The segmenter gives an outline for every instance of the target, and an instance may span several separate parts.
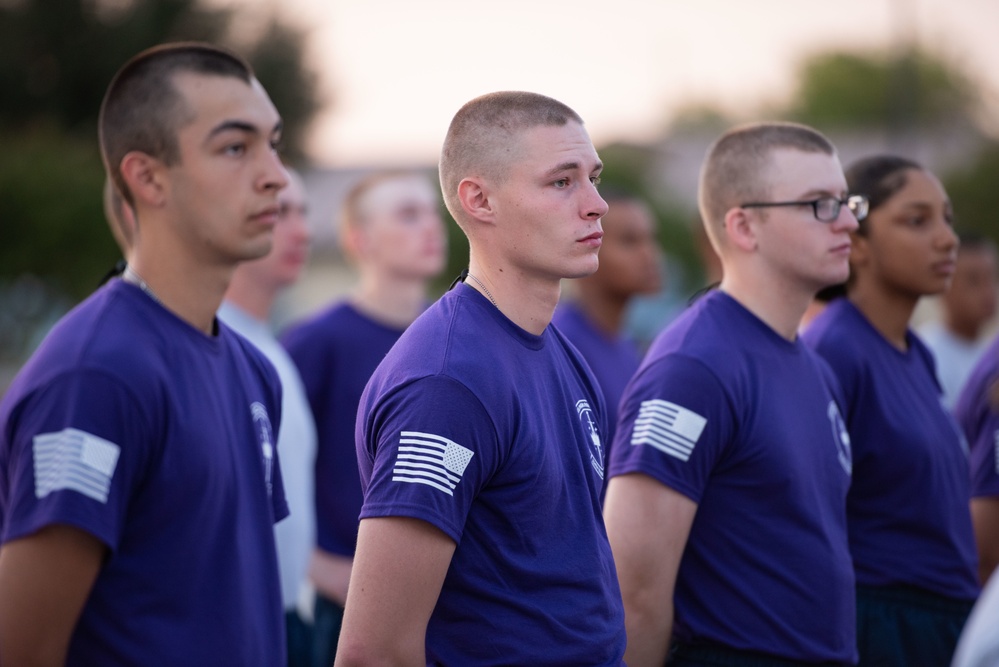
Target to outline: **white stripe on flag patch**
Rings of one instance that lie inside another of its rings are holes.
[[[35,486],[36,497],[41,499],[53,492],[61,490],[73,490],[102,503],[106,503],[111,483],[120,453],[120,447],[111,442],[75,428],[67,428],[60,432],[36,435],[33,439]]]
[[[684,461],[688,460],[706,424],[707,419],[694,412],[668,401],[655,399],[642,402],[633,428],[631,440],[631,445],[649,445],[669,455]]]
[[[392,481],[422,484],[428,485],[453,496],[453,492],[474,453],[474,452],[446,438],[434,434],[411,431],[401,431],[396,461],[393,471]]]

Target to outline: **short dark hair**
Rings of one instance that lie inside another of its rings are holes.
[[[561,127],[570,122],[584,124],[579,115],[568,106],[552,98],[536,93],[516,91],[500,91],[481,96],[470,101],[461,107],[452,120],[443,144],[439,166],[442,193],[446,205],[456,222],[462,224],[461,206],[457,198],[457,188],[461,180],[475,173],[502,179],[511,160],[508,154],[517,134],[525,130],[540,126]]]
[[[250,84],[254,75],[248,63],[232,52],[211,44],[194,42],[180,42],[159,45],[139,53],[122,66],[110,82],[101,105],[98,124],[100,149],[109,176],[128,204],[134,205],[134,199],[121,174],[120,165],[125,155],[132,151],[140,151],[171,165],[180,159],[176,132],[189,119],[189,112],[182,97],[174,84],[175,75],[182,72],[236,78]]]

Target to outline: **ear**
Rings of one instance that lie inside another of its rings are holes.
[[[120,164],[122,176],[130,191],[137,206],[143,203],[147,206],[156,207],[162,206],[166,200],[166,188],[165,169],[161,161],[140,151],[131,151],[125,155]]]
[[[470,177],[462,180],[458,185],[458,198],[464,212],[471,218],[483,222],[493,222],[495,215],[494,202],[490,199],[488,185],[482,178]]]
[[[756,219],[744,209],[739,207],[733,207],[724,216],[724,235],[728,240],[729,244],[746,252],[751,252],[756,250],[758,243],[756,235]]]

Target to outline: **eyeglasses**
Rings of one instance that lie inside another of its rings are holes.
[[[794,206],[811,206],[816,220],[824,222],[834,222],[838,217],[842,206],[845,205],[853,214],[858,221],[865,220],[869,210],[869,201],[865,195],[851,195],[844,199],[840,199],[833,197],[823,197],[812,200],[785,202],[756,202],[741,204],[740,208],[756,208]]]

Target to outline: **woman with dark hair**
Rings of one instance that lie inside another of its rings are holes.
[[[852,443],[853,479],[847,502],[849,540],[856,573],[859,665],[948,666],[962,627],[978,593],[975,544],[969,513],[969,473],[966,442],[942,402],[932,354],[908,326],[919,298],[947,290],[954,271],[958,241],[952,226],[952,206],[938,178],[917,163],[897,156],[877,156],[855,163],[846,172],[850,192],[868,197],[870,211],[853,235],[846,295],[831,302],[806,330],[802,338],[828,361],[841,382],[846,399],[847,424]]]

